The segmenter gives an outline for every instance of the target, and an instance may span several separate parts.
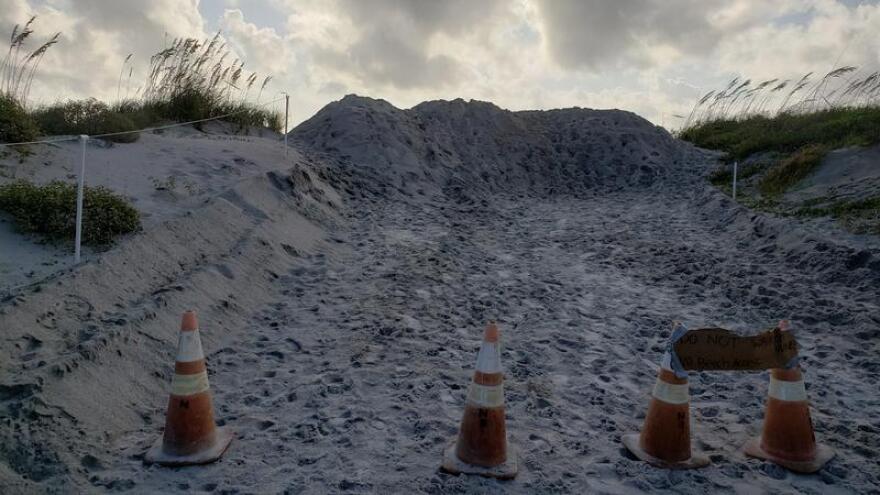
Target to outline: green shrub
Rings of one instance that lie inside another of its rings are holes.
[[[817,167],[828,152],[828,148],[823,145],[807,145],[772,167],[760,181],[759,188],[763,195],[773,196],[781,194],[801,180],[805,178]]]
[[[23,180],[0,186],[0,209],[11,215],[18,230],[22,232],[42,234],[52,240],[61,241],[73,240],[75,235],[76,197],[77,193],[75,184],[55,181],[39,186]],[[116,237],[140,230],[140,213],[122,197],[103,187],[88,187],[84,188],[82,242],[87,245],[100,246],[111,244]]]
[[[109,107],[103,102],[92,98],[84,100],[74,100],[39,109],[32,114],[45,135],[78,135],[82,134],[96,135],[137,130],[135,122],[127,116]],[[103,138],[111,141],[126,143],[136,141],[139,137],[139,133],[134,132]]]
[[[16,100],[1,93],[0,94],[0,142],[21,142],[32,141],[36,139],[39,133],[37,125],[31,117],[25,110]]]
[[[98,130],[96,134],[115,133],[130,131],[136,131],[137,127],[131,118],[123,114],[110,111],[99,116],[98,122],[96,124]],[[111,141],[121,143],[129,143],[137,141],[141,135],[137,132],[128,132],[124,134],[119,134],[102,138]]]

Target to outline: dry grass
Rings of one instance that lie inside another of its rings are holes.
[[[32,26],[37,17],[32,17],[23,25],[15,24],[11,34],[7,53],[0,64],[0,95],[10,98],[18,102],[22,107],[26,107],[29,93],[38,67],[48,49],[57,43],[61,33],[57,33],[33,50],[29,50],[26,46],[34,31]]]
[[[787,114],[807,114],[832,109],[875,107],[880,105],[880,71],[861,71],[855,66],[843,66],[830,71],[818,80],[811,71],[798,79],[770,79],[758,82],[747,79],[734,78],[723,89],[710,91],[698,99],[684,121],[682,129],[686,130],[712,122],[721,121],[742,120],[757,116],[771,117]]]
[[[165,118],[181,121],[196,120],[234,113],[239,113],[233,118],[227,119],[243,126],[258,126],[280,130],[280,115],[261,109],[257,104],[249,104],[247,99],[259,79],[256,73],[247,74],[244,70],[244,62],[238,59],[226,62],[233,57],[217,33],[211,40],[200,41],[192,38],[175,39],[169,48],[160,51],[152,57],[148,76],[139,101],[140,107]],[[271,80],[271,75],[262,79],[255,100],[259,102],[263,91]],[[127,105],[134,108],[139,105]]]
[[[19,142],[35,140],[39,133],[36,123],[27,111],[27,99],[38,67],[48,49],[57,43],[60,33],[57,33],[48,40],[32,50],[26,47],[34,32],[33,25],[37,17],[32,17],[23,25],[16,24],[13,28],[9,40],[9,46],[5,56],[0,63],[0,142]]]
[[[209,40],[200,41],[192,38],[174,39],[169,46],[151,57],[148,74],[143,85],[136,89],[133,97],[129,97],[133,70],[131,65],[132,55],[126,57],[121,68],[117,85],[117,97],[122,93],[123,77],[127,71],[125,98],[112,105],[90,99],[65,101],[28,111],[27,100],[38,67],[47,50],[59,41],[60,32],[31,51],[26,46],[34,34],[33,25],[36,18],[31,18],[26,24],[14,26],[10,38],[10,45],[0,67],[0,142],[31,141],[41,134],[98,134],[127,132],[111,139],[120,142],[135,141],[139,135],[132,130],[173,122],[186,122],[226,116],[223,120],[236,124],[241,128],[258,127],[282,131],[282,116],[264,108],[258,103],[272,76],[264,77],[258,85],[259,75],[244,70],[244,62],[231,56],[219,33]]]
[[[772,167],[761,179],[759,186],[761,193],[768,196],[775,196],[783,193],[789,188],[806,177],[817,167],[828,152],[828,148],[822,145],[814,144],[804,147]]]

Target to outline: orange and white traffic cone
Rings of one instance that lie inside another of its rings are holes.
[[[455,474],[474,474],[502,479],[513,479],[518,471],[515,450],[508,445],[505,420],[505,408],[499,338],[501,334],[495,322],[490,322],[485,331],[482,345],[478,356],[476,370],[469,388],[465,410],[461,423],[458,440],[444,451],[442,470]]]
[[[219,459],[228,447],[234,435],[229,429],[215,427],[212,402],[204,356],[200,340],[197,319],[195,311],[187,311],[183,316],[171,393],[168,405],[164,434],[145,455],[145,462],[174,466],[210,463]]]
[[[747,455],[771,461],[790,470],[801,473],[812,473],[821,469],[836,454],[828,446],[816,443],[802,372],[798,365],[788,369],[777,368],[771,370],[769,389],[762,435],[752,439],[745,445],[744,450]],[[787,322],[780,322],[781,330],[787,330]]]
[[[689,393],[687,377],[681,378],[668,367],[672,357],[667,354],[660,369],[641,433],[623,435],[622,441],[626,448],[639,459],[659,467],[671,469],[687,469],[703,467],[709,464],[708,457],[692,452],[690,437]]]

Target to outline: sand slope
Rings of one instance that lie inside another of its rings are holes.
[[[797,223],[750,213],[707,186],[703,176],[715,166],[713,156],[680,143],[631,113],[577,109],[511,113],[481,102],[430,102],[402,111],[381,100],[348,97],[327,107],[291,133],[297,152],[284,172],[263,173],[239,182],[187,215],[170,217],[81,268],[0,303],[3,373],[0,377],[0,482],[9,492],[86,491],[268,493],[706,493],[864,493],[880,489],[875,451],[880,447],[877,343],[880,338],[880,252],[874,239],[804,231]],[[794,475],[769,463],[745,459],[738,448],[760,429],[767,373],[700,373],[691,377],[695,445],[710,454],[714,465],[701,471],[667,472],[636,461],[622,450],[619,436],[639,429],[671,319],[753,332],[782,317],[793,317],[802,348],[817,437],[837,449],[839,457],[817,476]],[[222,462],[201,468],[171,470],[141,465],[142,453],[161,431],[178,315],[187,307],[199,308],[218,416],[240,434]],[[499,318],[504,342],[509,433],[523,455],[521,476],[507,483],[437,473],[443,447],[454,437],[484,322]]]

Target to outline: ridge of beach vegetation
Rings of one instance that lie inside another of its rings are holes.
[[[244,61],[233,57],[218,33],[212,39],[175,38],[168,47],[151,56],[148,74],[143,84],[130,94],[134,69],[130,64],[132,55],[127,56],[121,69],[117,89],[117,102],[108,104],[93,98],[63,101],[34,107],[29,104],[29,94],[39,66],[46,52],[59,41],[61,33],[57,33],[33,50],[27,48],[28,41],[34,36],[34,18],[23,25],[14,26],[9,41],[9,48],[0,65],[0,142],[19,142],[36,140],[39,136],[60,135],[126,133],[106,138],[118,142],[132,142],[138,138],[137,129],[173,122],[186,122],[219,117],[241,128],[258,127],[281,131],[282,119],[279,113],[267,109],[258,103],[272,76],[267,76],[258,84],[259,75],[244,72]],[[257,92],[256,103],[247,99],[253,92]],[[122,93],[123,82],[126,89],[124,97]],[[127,71],[127,81],[122,80]]]
[[[880,234],[880,196],[861,198],[814,198],[797,205],[784,201],[784,194],[817,169],[830,151],[841,148],[871,146],[880,143],[880,71],[860,75],[857,67],[845,66],[831,71],[817,81],[811,81],[812,73],[805,75],[798,80],[769,80],[754,84],[749,80],[732,79],[723,90],[709,92],[698,99],[677,136],[698,146],[724,152],[722,167],[710,173],[709,181],[728,193],[732,192],[732,162],[741,162],[737,180],[752,182],[754,187],[739,190],[737,200],[749,207],[779,214],[806,217],[829,216],[838,220],[852,232]]]

